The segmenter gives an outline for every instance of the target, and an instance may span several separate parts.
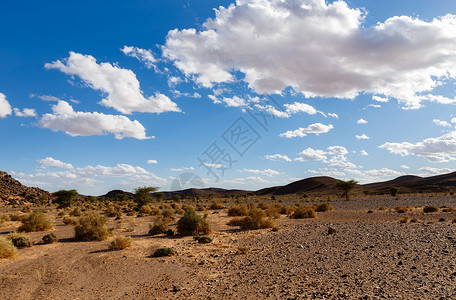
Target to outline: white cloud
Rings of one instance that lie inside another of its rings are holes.
[[[454,124],[456,124],[456,118],[452,118],[450,122]]]
[[[386,97],[382,97],[374,95],[373,97],[372,95],[372,99],[379,102],[388,102],[389,100],[390,99]]]
[[[125,46],[120,50],[126,55],[137,59],[145,64],[148,69],[155,67],[155,64],[157,61],[153,54],[151,50],[142,49],[137,47]]]
[[[361,134],[363,135],[357,135],[355,136],[357,140],[369,139],[369,137],[365,134]]]
[[[449,122],[440,120],[438,119],[433,119],[432,122],[437,125],[439,126],[448,127],[452,127],[452,126]]]
[[[328,113],[328,116],[333,117],[337,119],[338,119],[338,115],[335,113]]]
[[[322,133],[326,133],[330,131],[333,127],[334,128],[332,124],[326,125],[319,123],[314,123],[316,124],[312,124],[305,128],[300,128],[296,130],[292,131],[288,131],[279,135],[281,137],[291,138],[298,137],[303,137],[310,133],[312,133],[318,135]]]
[[[181,171],[189,170],[193,170],[196,168],[192,167],[183,167],[181,168],[171,168],[170,171],[183,172]]]
[[[369,122],[365,120],[361,118],[361,120],[360,118],[357,122],[357,124],[366,124]]]
[[[75,136],[105,135],[109,133],[113,133],[116,139],[122,139],[126,137],[130,137],[142,140],[145,139],[152,138],[146,136],[145,128],[136,120],[132,121],[125,116],[117,115],[108,115],[96,112],[92,113],[86,112],[75,112],[69,103],[60,100],[57,104],[52,106],[53,114],[44,114],[38,122],[40,127],[50,129],[54,131],[63,131],[69,135]]]
[[[284,161],[291,162],[292,160],[286,155],[279,154],[275,154],[273,155],[265,155],[265,158],[269,160],[275,161],[284,160]]]
[[[178,90],[171,90],[172,94],[173,92],[174,97],[179,97],[196,98],[200,98],[202,97],[199,93],[195,92],[193,94],[185,92],[181,92]]]
[[[400,176],[405,175],[401,172],[400,172],[386,168],[381,168],[383,169],[375,169],[364,171],[365,174],[369,176],[376,177],[383,177]]]
[[[36,112],[35,109],[24,108],[21,113],[20,109],[16,108],[13,109],[16,116],[21,117],[34,117],[36,116]]]
[[[397,143],[388,142],[383,144],[378,148],[386,149],[394,154],[399,154],[402,156],[421,156],[432,162],[447,162],[451,160],[456,160],[456,131],[452,131],[437,138],[429,138],[415,144],[407,142]]]
[[[223,165],[221,164],[215,164],[207,163],[203,162],[203,163],[206,167],[219,169],[223,167]]]
[[[36,97],[44,101],[57,101],[61,100],[60,98],[50,95],[40,95],[30,94],[30,98]]]
[[[404,169],[409,169],[410,167],[406,165],[401,165],[400,167]]]
[[[225,106],[232,107],[239,107],[244,106],[247,104],[245,100],[236,96],[235,96],[231,98],[225,97],[220,100],[222,101],[227,105]]]
[[[259,93],[270,93],[283,91],[288,85],[308,97],[314,96],[348,98],[353,98],[361,93],[369,93],[383,99],[396,98],[407,108],[420,108],[421,102],[427,100],[447,103],[455,99],[423,94],[432,92],[434,88],[456,77],[456,16],[449,14],[429,22],[406,16],[395,16],[369,27],[364,25],[365,14],[363,10],[350,8],[344,0],[327,3],[323,0],[284,1],[248,0],[216,9],[216,18],[205,21],[200,32],[195,29],[173,30],[169,32],[165,44],[162,48],[164,57],[168,58],[187,76],[207,87],[215,83],[235,81],[232,73],[239,71],[246,75],[244,80]]]
[[[12,113],[12,109],[11,106],[7,100],[5,95],[2,93],[0,93],[0,118],[4,118]]]
[[[362,156],[368,156],[369,155],[365,150],[361,150],[361,152],[360,152]]]
[[[331,146],[327,148],[329,150],[328,154],[335,155],[344,155],[348,153],[347,149],[345,147],[341,146]]]
[[[314,149],[309,147],[309,148],[306,149],[299,153],[299,157],[298,157],[293,160],[302,162],[307,161],[326,161],[327,159],[326,155],[325,157],[326,152],[322,150]]]
[[[157,164],[158,163],[157,160],[156,160],[150,159],[152,160],[147,160],[146,163],[149,164]]]
[[[284,104],[285,109],[286,107],[286,112],[289,114],[295,114],[300,112],[304,112],[308,114],[313,115],[317,113],[318,112],[315,108],[310,105],[303,103],[295,102],[292,104]]]
[[[370,107],[377,108],[381,108],[381,105],[375,104],[370,104],[366,106],[367,108]]]
[[[274,175],[278,175],[281,174],[277,171],[270,169],[259,170],[255,169],[245,169],[241,170],[238,170],[239,172],[244,173],[244,172],[247,173],[259,174],[260,175],[270,177]]]
[[[83,82],[93,89],[102,91],[107,94],[106,98],[101,100],[100,104],[117,110],[122,113],[129,114],[133,112],[161,113],[171,111],[178,112],[180,110],[175,103],[171,101],[168,97],[158,92],[147,99],[143,95],[140,86],[135,74],[130,70],[121,68],[116,65],[112,65],[109,63],[97,63],[95,58],[89,55],[84,55],[72,52],[70,52],[70,56],[62,61],[58,60],[52,63],[45,63],[46,69],[57,69],[66,74],[79,76]]]
[[[71,164],[62,162],[62,161],[54,159],[54,158],[51,157],[47,157],[44,159],[37,160],[41,168],[53,167],[63,169],[72,169],[73,167]]]
[[[454,172],[456,171],[456,169],[448,168],[442,168],[426,167],[422,167],[417,170],[420,171],[420,175],[423,176],[430,176],[437,175]]]
[[[224,183],[229,183],[238,185],[242,185],[263,184],[270,184],[271,182],[261,177],[257,177],[253,176],[252,177],[238,178],[226,180],[224,180]]]

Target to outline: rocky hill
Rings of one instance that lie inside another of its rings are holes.
[[[20,205],[28,203],[46,202],[51,199],[52,195],[48,192],[36,187],[28,187],[23,185],[18,181],[13,178],[7,172],[0,171],[0,204]]]

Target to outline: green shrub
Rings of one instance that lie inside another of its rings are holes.
[[[131,237],[130,237],[120,236],[122,237],[118,237],[112,241],[109,247],[110,250],[123,250],[129,247],[131,247],[132,243],[132,241]]]
[[[63,208],[72,206],[74,202],[74,198],[78,195],[77,191],[74,189],[70,190],[60,190],[52,194],[56,197],[56,198],[53,202],[58,204],[60,208]]]
[[[247,216],[248,214],[248,207],[245,205],[235,205],[231,207],[230,207],[228,211],[228,216]]]
[[[173,256],[177,255],[177,251],[170,247],[160,247],[155,250],[152,256],[154,257],[158,257]]]
[[[399,188],[399,187],[392,186],[394,187],[390,187],[390,192],[392,196],[396,196],[398,194]]]
[[[164,233],[168,230],[168,226],[172,219],[167,218],[163,216],[158,216],[153,225],[150,229],[148,233],[150,235],[155,235]]]
[[[44,213],[40,212],[37,212],[30,214],[28,218],[24,220],[22,226],[20,226],[18,230],[21,231],[30,232],[43,231],[50,230],[54,227],[53,226],[51,222]]]
[[[311,218],[315,218],[316,216],[315,210],[311,207],[310,207],[302,205],[298,206],[290,217],[290,218],[295,219]]]
[[[12,241],[7,239],[4,237],[0,237],[0,259],[9,258],[15,258],[17,254],[17,248],[13,245]]]
[[[228,226],[238,226],[245,230],[254,230],[267,228],[271,228],[275,226],[274,222],[269,218],[266,217],[266,213],[261,209],[257,208],[254,208],[249,210],[248,216],[241,218],[234,218],[229,221]]]
[[[317,205],[316,206],[315,211],[318,212],[325,212],[334,210],[334,209],[330,203],[328,202],[324,203],[321,204]]]
[[[43,243],[45,244],[49,244],[58,242],[58,240],[57,236],[53,233],[49,233],[49,234],[43,236],[42,239]]]
[[[423,208],[423,212],[426,213],[438,212],[439,210],[440,209],[434,206],[426,206]]]
[[[12,237],[11,241],[13,245],[17,248],[27,248],[32,246],[32,244],[29,238],[28,237],[21,235],[23,236],[16,236]]]
[[[76,239],[81,240],[97,240],[99,241],[107,239],[111,234],[106,225],[107,219],[93,212],[92,212],[80,218],[79,217],[78,225],[74,227]]]
[[[211,233],[212,231],[209,225],[205,219],[198,215],[196,213],[194,210],[188,210],[181,219],[178,220],[177,225],[177,229],[178,233],[185,236],[192,235],[206,235]]]

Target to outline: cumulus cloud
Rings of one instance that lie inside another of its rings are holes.
[[[7,100],[5,95],[2,93],[0,93],[0,118],[4,118],[12,113],[12,109],[11,106]]]
[[[278,154],[274,154],[272,155],[265,155],[265,158],[269,160],[275,161],[279,161],[281,160],[289,162],[293,161],[286,155]]]
[[[348,153],[348,152],[346,148],[342,146],[331,146],[326,149],[330,150],[328,152],[328,154],[335,155],[344,155]]]
[[[357,140],[361,140],[368,139],[370,138],[365,134],[361,134],[363,135],[357,135],[355,136]]]
[[[135,75],[131,70],[121,68],[115,65],[108,63],[102,63],[98,64],[96,60],[93,56],[70,52],[70,56],[62,61],[58,60],[54,62],[45,64],[46,69],[57,69],[68,75],[77,76],[92,89],[99,90],[107,94],[106,98],[99,103],[104,106],[113,108],[124,114],[130,114],[133,112],[160,113],[172,111],[176,112],[180,111],[176,103],[172,102],[168,97],[158,92],[153,96],[146,99],[143,94],[140,88],[140,84]]]
[[[127,117],[119,115],[108,115],[96,112],[92,113],[88,112],[75,112],[70,104],[64,101],[58,101],[58,103],[52,107],[53,114],[44,114],[38,122],[40,127],[50,129],[54,131],[63,131],[71,136],[84,136],[114,134],[116,139],[122,139],[126,137],[136,138],[141,140],[151,138],[146,136],[145,128],[136,120],[132,121]]]
[[[192,167],[183,167],[181,168],[171,168],[170,171],[183,172],[181,171],[189,170],[193,170],[196,168]]]
[[[335,113],[328,113],[328,116],[338,119],[338,115]]]
[[[318,113],[318,112],[315,108],[310,105],[309,105],[305,103],[295,102],[291,104],[284,104],[283,106],[283,110],[280,110],[275,107],[271,105],[263,105],[257,104],[253,107],[255,107],[260,110],[265,111],[277,117],[282,118],[289,118],[291,115],[303,112],[308,114],[310,115],[314,115]]]
[[[357,122],[357,124],[366,124],[369,122],[365,120],[361,118],[361,120],[360,118]]]
[[[406,165],[401,165],[400,167],[404,169],[409,169],[410,167]]]
[[[36,112],[35,109],[24,108],[22,111],[20,109],[16,108],[13,109],[16,116],[21,117],[34,117],[36,116]]]
[[[456,170],[456,169],[448,168],[442,168],[426,167],[422,167],[417,170],[420,171],[419,175],[424,176],[430,176],[448,173],[455,172]]]
[[[388,102],[389,100],[390,99],[386,97],[382,97],[374,95],[372,98],[374,100],[380,102]]]
[[[361,150],[361,152],[360,152],[362,156],[368,156],[369,155],[365,150]]]
[[[147,160],[146,163],[149,164],[157,164],[158,163],[157,160],[156,160],[150,159],[152,160]]]
[[[62,161],[54,159],[54,158],[51,157],[47,157],[44,159],[37,160],[41,168],[53,167],[63,169],[72,169],[73,167],[71,164],[62,162]]]
[[[401,172],[400,172],[386,168],[381,168],[383,169],[374,169],[365,171],[364,173],[369,176],[376,177],[383,177],[400,176],[405,175]]]
[[[258,175],[270,177],[274,175],[277,175],[281,174],[277,171],[270,169],[259,170],[257,169],[244,169],[242,170],[238,170],[239,172],[244,173],[249,173],[258,174]]]
[[[243,80],[260,93],[274,93],[282,91],[289,86],[308,97],[318,96],[325,97],[353,98],[362,93],[369,93],[382,99],[395,98],[407,108],[419,108],[422,102],[427,100],[453,104],[456,100],[432,95],[434,88],[456,78],[456,16],[451,14],[428,21],[406,16],[395,16],[368,28],[364,24],[365,13],[361,9],[349,7],[345,1],[327,2],[323,0],[284,1],[262,0],[240,0],[228,7],[220,7],[216,12],[215,18],[206,20],[201,31],[193,28],[181,30],[175,29],[170,31],[162,48],[164,57],[170,60],[187,76],[208,87],[216,83],[235,81],[234,73],[238,71],[245,75]]]
[[[432,162],[446,162],[456,159],[456,131],[452,131],[437,138],[429,138],[417,143],[411,143],[407,142],[397,143],[388,142],[379,146],[379,148],[385,149],[394,154],[398,154],[402,156],[421,156]]]
[[[298,137],[305,137],[307,134],[312,133],[318,135],[322,133],[326,133],[330,131],[333,127],[334,128],[332,124],[326,125],[319,123],[314,123],[316,124],[312,124],[305,128],[299,128],[295,130],[291,131],[288,131],[279,135],[281,137],[291,138]]]
[[[452,126],[449,122],[437,119],[433,119],[432,122],[437,125],[439,126],[448,127],[452,127]]]
[[[299,157],[298,157],[293,160],[302,162],[307,161],[326,161],[327,159],[328,158],[324,155],[328,154],[325,151],[321,150],[315,149],[308,147],[308,148],[299,153]]]
[[[155,64],[157,61],[153,54],[151,50],[142,49],[137,47],[127,46],[126,45],[121,49],[120,49],[124,54],[128,56],[133,57],[144,63],[146,67],[150,69],[151,68],[155,67]]]
[[[252,177],[239,178],[224,180],[225,183],[229,183],[239,185],[244,185],[249,184],[247,185],[258,184],[270,184],[271,182],[267,180],[262,177],[256,176],[250,176]]]

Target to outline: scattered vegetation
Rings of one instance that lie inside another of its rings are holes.
[[[248,214],[248,209],[247,205],[235,205],[231,207],[230,207],[228,211],[228,216],[247,216]]]
[[[314,209],[311,207],[302,205],[298,205],[295,210],[290,217],[290,218],[295,219],[314,218],[316,217],[316,213]]]
[[[53,233],[49,233],[49,234],[43,236],[42,239],[43,243],[45,244],[49,244],[58,242],[58,240],[57,236]]]
[[[423,208],[423,212],[425,213],[429,213],[438,212],[439,210],[440,209],[434,206],[426,206]]]
[[[11,258],[15,258],[17,254],[17,248],[13,245],[12,241],[7,239],[4,237],[0,237],[0,259]]]
[[[134,190],[135,194],[134,195],[134,200],[137,205],[138,210],[143,206],[148,204],[153,201],[152,193],[156,191],[159,188],[153,187],[139,187]]]
[[[247,216],[242,218],[234,218],[229,221],[228,226],[238,226],[244,230],[254,230],[274,227],[275,225],[271,218],[267,218],[266,213],[261,209],[257,208],[253,208],[249,210],[249,211]]]
[[[398,221],[401,223],[407,223],[409,221],[409,217],[407,216],[402,218]]]
[[[123,250],[132,246],[132,241],[131,237],[128,237],[122,236],[114,239],[111,243],[109,247],[110,250]]]
[[[350,194],[349,196],[350,191],[354,189],[357,186],[358,182],[352,179],[352,180],[347,181],[339,180],[335,183],[336,187],[342,190],[343,190],[342,196],[346,196],[345,197],[348,202],[350,199]]]
[[[54,227],[53,226],[51,222],[47,217],[45,213],[39,212],[35,212],[27,216],[29,217],[21,222],[23,222],[22,226],[20,226],[18,230],[21,231],[30,232],[43,231],[50,230]]]
[[[165,233],[168,229],[168,225],[173,220],[162,215],[160,216],[158,216],[153,225],[150,229],[148,233],[150,235],[155,235]]]
[[[181,219],[178,220],[177,225],[177,232],[182,235],[186,236],[191,235],[206,235],[211,233],[212,231],[206,219],[196,214],[195,210],[188,210]]]
[[[107,239],[111,234],[109,230],[106,225],[107,219],[93,212],[91,212],[86,215],[79,218],[78,225],[74,227],[76,239],[89,241],[90,240],[97,240],[99,241]]]
[[[250,252],[250,248],[246,247],[238,247],[238,252],[236,253],[241,254],[248,254],[246,253]]]
[[[154,257],[158,257],[173,256],[177,255],[177,251],[171,247],[160,247],[155,250],[152,256]]]
[[[70,217],[66,217],[63,219],[63,223],[66,225],[74,225],[74,226],[78,225],[78,219],[76,218]]]
[[[330,203],[329,202],[325,202],[327,203],[324,203],[316,205],[315,211],[318,212],[325,212],[334,210],[334,209]]]
[[[17,248],[27,248],[32,246],[32,244],[29,238],[24,235],[14,235],[11,237],[11,241],[13,245]]]
[[[60,190],[52,194],[57,198],[52,202],[57,203],[59,208],[63,208],[72,206],[74,203],[74,199],[78,194],[78,192],[74,189],[70,190]]]

